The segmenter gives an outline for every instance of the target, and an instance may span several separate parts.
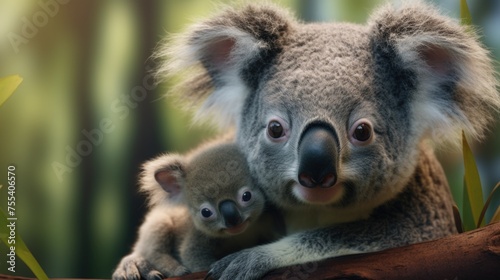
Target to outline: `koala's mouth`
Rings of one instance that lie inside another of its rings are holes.
[[[337,202],[341,199],[344,193],[344,185],[338,182],[331,187],[325,188],[315,187],[317,188],[311,188],[305,187],[298,183],[293,184],[292,191],[296,198],[301,201],[306,203],[313,204],[329,204]]]
[[[231,235],[236,235],[241,233],[245,231],[247,228],[249,224],[249,220],[248,219],[238,225],[233,227],[227,228],[224,229],[225,232]]]

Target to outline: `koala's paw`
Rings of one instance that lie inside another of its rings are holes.
[[[112,275],[112,279],[117,280],[140,280],[142,276],[142,278],[149,280],[158,279],[163,279],[161,272],[155,270],[149,262],[140,256],[133,254],[131,254],[124,257],[120,262],[118,266]]]
[[[130,254],[122,259],[112,276],[112,279],[117,280],[138,280],[142,279],[151,280],[160,280],[166,277],[179,276],[184,275],[189,273],[189,270],[183,266],[178,266],[170,272],[157,270],[152,264],[142,257],[134,254]]]
[[[240,251],[227,256],[216,262],[212,265],[210,270],[207,275],[206,279],[246,279],[244,280],[260,279],[267,273],[275,267],[272,260],[269,255],[259,251],[257,247]]]

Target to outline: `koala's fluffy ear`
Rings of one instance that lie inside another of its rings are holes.
[[[216,123],[221,126],[234,123],[241,112],[244,101],[251,89],[256,87],[260,75],[276,54],[280,51],[293,22],[285,11],[270,5],[249,5],[240,9],[225,7],[222,12],[203,22],[194,25],[174,43],[168,43],[155,55],[166,60],[157,72],[160,77],[166,77],[177,74],[182,74],[183,81],[174,90],[179,92],[189,101],[196,103],[203,100],[203,104],[197,111],[197,120],[207,113],[217,117]]]
[[[494,69],[488,53],[481,45],[473,31],[449,18],[440,15],[435,8],[418,2],[397,8],[388,5],[375,12],[369,21],[376,60],[391,60],[384,63],[415,74],[417,91],[408,95],[411,100],[410,108],[416,132],[421,134],[430,132],[433,140],[457,140],[462,128],[471,137],[482,137],[486,127],[493,119],[500,106],[500,101]]]
[[[147,195],[149,205],[152,206],[165,202],[170,203],[179,203],[182,199],[182,188],[185,182],[185,160],[182,156],[174,154],[166,154],[158,157],[143,164],[140,179],[140,191]]]

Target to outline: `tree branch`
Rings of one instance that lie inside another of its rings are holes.
[[[500,279],[500,223],[495,223],[479,229],[437,240],[371,253],[352,255],[333,258],[322,261],[283,268],[272,272],[263,278],[269,280],[277,279],[284,280],[324,279],[442,279]],[[199,272],[176,278],[168,278],[172,280],[202,280],[207,272]],[[6,275],[0,275],[0,279],[17,280],[31,280],[32,278],[15,277]]]
[[[353,255],[338,257],[314,263],[300,265],[279,269],[270,273],[263,278],[267,280],[277,279],[284,280],[323,279],[438,279],[500,279],[500,223],[496,223],[479,229],[448,237],[437,240],[371,253]],[[182,277],[170,279],[174,280],[194,280],[203,279],[205,273],[196,273]]]

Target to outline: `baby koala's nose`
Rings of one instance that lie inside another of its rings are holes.
[[[241,215],[235,202],[231,200],[225,200],[219,203],[219,210],[224,219],[225,223],[225,225],[229,228],[234,227],[242,223],[243,219]]]

